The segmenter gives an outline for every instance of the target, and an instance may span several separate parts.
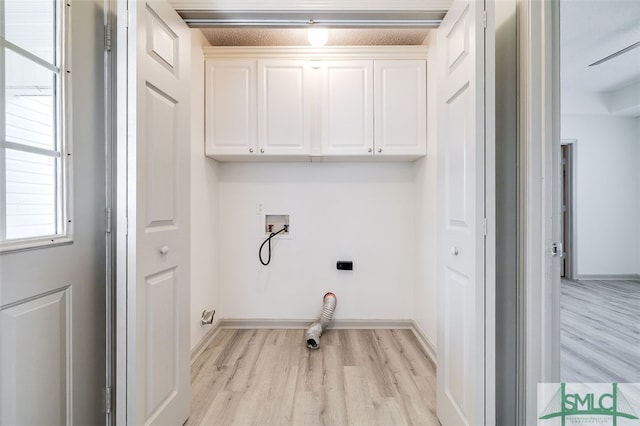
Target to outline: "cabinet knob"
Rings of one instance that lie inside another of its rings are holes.
[[[372,152],[372,148],[368,148],[368,152],[371,153]]]
[[[264,153],[264,149],[261,148],[260,151],[260,153]]]
[[[159,251],[161,255],[167,255],[169,252],[169,247],[165,245],[165,246],[160,247]]]
[[[379,148],[378,151],[378,153],[381,153],[382,152],[382,148]]]
[[[252,153],[254,152],[253,148],[249,148],[249,152]]]

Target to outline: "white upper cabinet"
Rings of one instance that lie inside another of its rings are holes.
[[[320,129],[321,151],[322,155],[370,155],[373,151],[373,61],[323,61],[318,64],[321,71],[320,97]]]
[[[422,60],[381,60],[374,63],[375,104],[375,148],[376,154],[387,155],[426,155],[426,62]]]
[[[211,156],[222,155],[248,155],[256,152],[257,146],[256,60],[241,60],[223,61],[206,61],[206,154]]]
[[[422,46],[405,46],[398,48],[385,46],[354,49],[349,47],[306,50],[302,48],[205,48],[206,66],[206,155],[225,161],[249,161],[253,160],[294,161],[317,159],[329,161],[342,159],[357,160],[412,161],[426,154],[426,48]]]
[[[258,138],[259,152],[263,155],[309,155],[311,144],[311,123],[312,91],[309,61],[295,60],[258,60]]]

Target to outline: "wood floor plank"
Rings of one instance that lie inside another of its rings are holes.
[[[369,390],[369,384],[367,381],[367,375],[362,367],[352,366],[344,367],[346,406],[349,426],[368,426],[377,424],[374,401]]]
[[[342,355],[341,347],[337,345],[324,345],[324,341],[322,348],[312,352],[317,353],[321,353],[323,358],[323,376],[320,385],[322,392],[324,404],[320,416],[323,425],[342,425],[347,424],[346,396],[344,374],[344,363]]]
[[[561,285],[561,380],[565,382],[640,382],[640,283],[633,281],[579,281],[563,279]]]
[[[221,330],[193,362],[192,381],[192,410],[187,425],[260,425],[264,426],[309,425],[339,426],[344,425],[439,425],[435,416],[435,367],[422,351],[415,337],[407,330],[328,330],[321,338],[320,350],[308,350],[304,343],[304,330]]]
[[[435,415],[435,393],[430,394],[430,398],[426,397],[421,390],[421,385],[431,382],[434,389],[436,379],[434,365],[425,362],[423,368],[419,365],[421,361],[417,358],[425,358],[423,353],[410,349],[408,344],[402,341],[411,338],[416,339],[412,335],[408,336],[397,332],[401,330],[381,330],[379,334],[380,347],[387,355],[389,368],[395,379],[396,397],[400,402],[406,416],[412,424],[439,424]],[[425,379],[419,386],[418,378]],[[414,352],[413,357],[410,352]]]

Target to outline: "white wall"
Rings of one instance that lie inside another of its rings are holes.
[[[636,123],[636,139],[640,144],[640,116],[635,119]],[[638,250],[638,256],[636,260],[637,261],[635,270],[636,274],[640,275],[640,246]],[[640,215],[637,216],[638,226],[638,232],[637,239],[639,246],[640,244]],[[640,173],[638,173],[638,196],[640,200]],[[638,149],[638,156],[636,160],[638,165],[640,165],[640,149]]]
[[[201,313],[206,309],[217,308],[216,320],[224,315],[219,299],[219,288],[217,278],[217,253],[216,249],[217,231],[217,173],[218,163],[204,156],[204,63],[201,46],[209,44],[199,30],[192,30],[192,65],[191,130],[192,143],[191,156],[191,310],[190,314],[191,334],[191,348],[195,346],[209,330],[211,326],[200,327]]]
[[[577,275],[621,275],[637,273],[640,256],[640,220],[640,182],[639,175],[640,141],[637,119],[618,117],[571,115],[562,115],[562,139],[577,139],[576,184]]]
[[[331,290],[337,294],[338,302],[335,317],[339,319],[409,319],[413,317],[414,277],[414,188],[413,163],[310,163],[272,164],[224,163],[219,167],[219,232],[218,245],[221,292],[226,318],[312,319],[319,314],[324,293]],[[271,265],[264,267],[258,261],[258,247],[265,237],[262,216],[257,214],[257,204],[263,204],[266,213],[291,214],[291,238],[274,238]],[[353,272],[336,270],[336,260],[350,260],[355,263]]]
[[[416,263],[414,298],[414,320],[417,326],[435,349],[437,342],[437,266],[436,262],[437,248],[436,242],[437,232],[437,133],[435,111],[437,102],[435,78],[427,78],[428,121],[427,126],[427,156],[414,162],[415,202],[415,245]],[[427,75],[436,75],[434,52],[432,49],[427,64]]]

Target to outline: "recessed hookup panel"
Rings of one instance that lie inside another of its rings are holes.
[[[289,229],[290,221],[290,215],[286,214],[265,214],[265,225],[264,230],[265,234],[268,234],[278,232],[286,226],[288,229],[280,234],[289,235],[290,233]]]

